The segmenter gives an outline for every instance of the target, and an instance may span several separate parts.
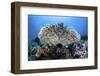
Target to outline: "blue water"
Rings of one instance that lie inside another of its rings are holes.
[[[47,24],[53,24],[60,23],[64,23],[64,26],[67,26],[75,29],[76,31],[77,29],[78,34],[79,32],[81,36],[87,36],[88,32],[88,17],[84,17],[70,16],[50,16],[36,15],[28,15],[28,37],[29,41],[37,37],[38,34],[41,28]]]

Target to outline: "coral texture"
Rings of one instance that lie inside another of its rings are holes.
[[[49,60],[54,59],[73,59],[84,58],[88,58],[88,46],[87,37],[84,37],[82,40],[82,37],[80,35],[75,29],[67,27],[66,25],[65,27],[63,23],[58,23],[56,24],[47,24],[46,26],[42,27],[37,37],[30,42],[28,48],[29,46],[28,51],[29,49],[28,54],[28,60],[46,60],[51,59]]]
[[[75,58],[87,58],[88,56],[87,44],[83,43],[85,44],[81,44],[80,42],[74,42],[76,43],[71,43],[73,44],[69,45],[69,49],[74,59]]]
[[[80,34],[78,32],[71,28],[65,27],[63,23],[60,23],[56,24],[48,24],[42,28],[41,29],[38,35],[39,39],[40,39],[40,43],[43,44],[49,44],[50,46],[59,44],[60,43],[64,46],[70,44],[74,42],[80,41]]]

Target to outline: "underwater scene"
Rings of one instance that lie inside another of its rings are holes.
[[[41,60],[47,60],[64,59],[81,59],[88,58],[88,17],[72,16],[63,16],[47,15],[28,15],[28,61]]]

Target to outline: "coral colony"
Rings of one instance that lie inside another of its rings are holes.
[[[45,26],[43,26],[38,34],[38,35],[33,41],[32,39],[28,46],[28,59],[29,61],[34,60],[45,60],[60,59],[73,59],[88,58],[88,45],[87,40],[82,40],[80,34],[74,29],[69,27],[65,27],[64,24],[65,23],[59,23],[55,24],[48,24]]]

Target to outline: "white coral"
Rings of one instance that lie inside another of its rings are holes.
[[[75,30],[71,28],[66,27],[68,28],[64,27],[63,23],[59,23],[61,24],[55,24],[51,25],[53,24],[49,24],[47,25],[42,27],[38,35],[38,36],[40,40],[41,44],[49,44],[51,47],[51,45],[55,45],[59,43],[60,43],[65,46],[74,42],[80,41],[80,34]]]

